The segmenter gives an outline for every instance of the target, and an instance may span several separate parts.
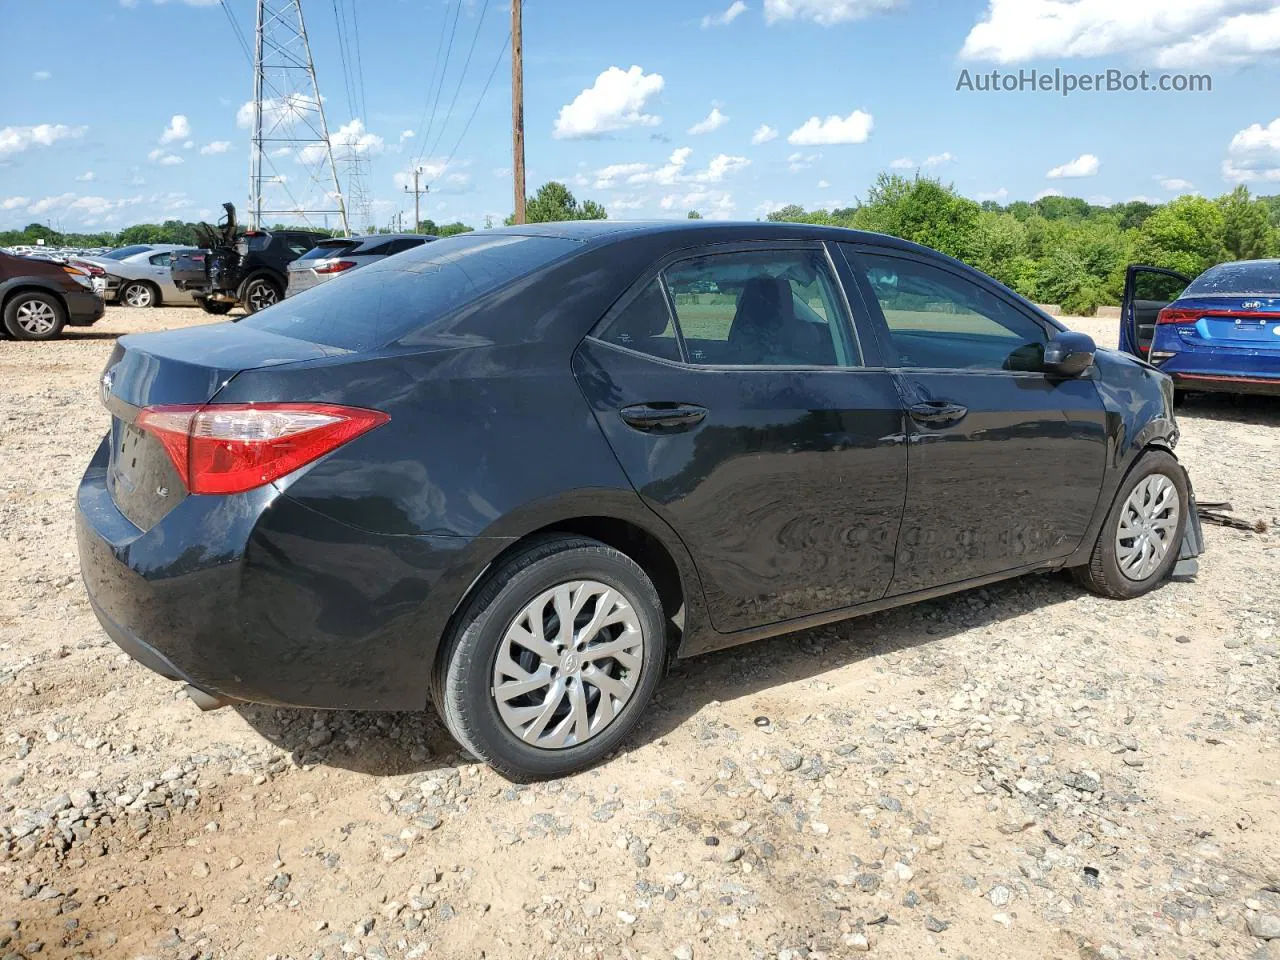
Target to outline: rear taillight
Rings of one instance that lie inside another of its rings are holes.
[[[1204,310],[1180,308],[1170,306],[1162,309],[1157,316],[1157,324],[1194,324],[1203,316]]]
[[[312,269],[317,274],[336,274],[357,266],[354,261],[344,260],[321,260]]]
[[[136,421],[136,427],[155,436],[164,447],[187,489],[193,494],[232,494],[248,491],[286,475],[391,419],[380,411],[318,403],[263,403],[255,404],[166,405],[143,408]]]

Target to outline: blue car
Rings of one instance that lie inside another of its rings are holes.
[[[1178,390],[1280,395],[1280,259],[1231,262],[1212,267],[1193,280],[1171,270],[1145,266],[1128,267],[1123,304],[1120,349],[1154,364],[1172,377]]]

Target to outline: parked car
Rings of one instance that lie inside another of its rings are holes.
[[[433,236],[409,234],[389,234],[360,237],[332,238],[323,239],[311,250],[289,264],[286,296],[291,296],[358,268],[437,239]]]
[[[250,314],[283,300],[288,281],[287,270],[289,264],[316,246],[328,234],[302,230],[259,230],[239,231],[233,203],[224,203],[225,215],[215,227],[203,222],[196,228],[197,238],[203,249],[175,257],[171,267],[173,281],[177,288],[189,292],[203,309],[212,314],[226,314],[238,303]]]
[[[205,709],[240,700],[343,709],[417,710],[433,700],[453,735],[474,754],[515,779],[558,776],[596,762],[620,745],[642,716],[667,661],[1034,572],[1070,569],[1085,587],[1112,598],[1140,597],[1202,552],[1191,485],[1175,454],[1172,381],[1150,365],[1095,345],[988,277],[929,249],[885,236],[807,224],[543,223],[464,234],[408,250],[242,322],[121,338],[101,382],[112,425],[80,483],[76,524],[84,583],[106,633],[144,665],[182,683]]]
[[[163,305],[187,305],[194,303],[191,294],[178,288],[172,281],[170,266],[173,257],[191,251],[192,247],[176,244],[142,244],[127,246],[110,252],[99,258],[84,258],[86,263],[104,270],[106,300],[128,306],[146,308]]]
[[[1151,362],[1172,377],[1176,389],[1213,392],[1280,394],[1280,259],[1227,262],[1210,268],[1193,280],[1172,270],[1138,265],[1128,267],[1122,308],[1121,349]]]
[[[0,253],[0,316],[3,320],[3,332],[18,340],[51,340],[57,338],[66,324],[82,326],[91,325],[103,316],[105,309],[101,296],[95,292],[93,279],[88,272],[71,264]]]

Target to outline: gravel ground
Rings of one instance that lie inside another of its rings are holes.
[[[462,756],[433,715],[332,714],[247,707],[201,715],[173,686],[131,662],[99,630],[78,578],[70,505],[79,474],[106,425],[95,383],[117,334],[205,322],[195,310],[110,310],[96,327],[51,344],[0,343],[0,951],[6,957],[300,958],[497,957],[806,958],[859,956],[1003,958],[1280,957],[1280,470],[1280,402],[1193,398],[1181,412],[1183,456],[1202,499],[1232,499],[1239,515],[1271,524],[1263,534],[1209,527],[1202,575],[1127,604],[1096,599],[1057,576],[1032,577],[678,664],[627,751],[595,770],[544,786],[514,786]],[[1114,343],[1114,321],[1072,321]]]

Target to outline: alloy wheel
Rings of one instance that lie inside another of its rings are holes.
[[[25,332],[33,336],[41,336],[49,334],[56,327],[57,317],[53,306],[41,300],[30,300],[19,305],[16,311],[16,323]]]
[[[499,715],[510,732],[529,745],[550,749],[563,749],[584,743],[609,727],[632,698],[639,680],[646,639],[633,604],[619,591],[595,580],[574,580],[546,590],[525,606],[507,627],[496,654],[491,691]]]
[[[275,304],[279,298],[276,290],[271,284],[259,281],[251,287],[248,297],[250,305],[255,312],[266,308]]]
[[[1177,488],[1169,478],[1160,473],[1152,473],[1137,484],[1124,503],[1115,539],[1117,564],[1121,573],[1130,581],[1142,581],[1151,576],[1160,566],[1172,546],[1179,522],[1180,500]]]
[[[124,290],[124,297],[126,304],[132,307],[150,307],[154,299],[153,293],[150,287],[145,284],[131,284]]]

